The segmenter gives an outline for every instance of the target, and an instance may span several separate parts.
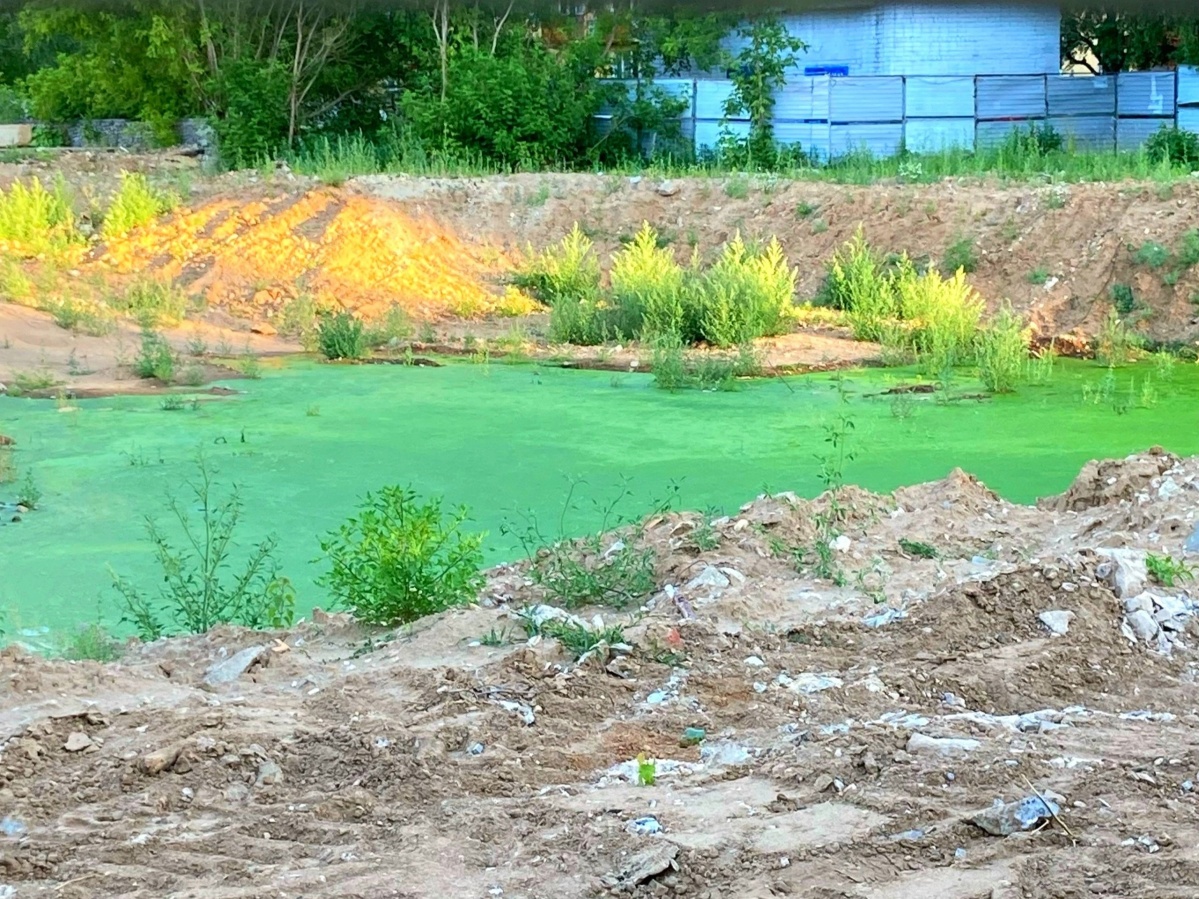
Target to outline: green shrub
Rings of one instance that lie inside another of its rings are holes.
[[[751,254],[738,233],[724,249],[720,258],[705,272],[685,301],[685,306],[698,305],[698,316],[692,313],[685,318],[698,321],[694,338],[722,347],[740,345],[760,336],[773,336],[784,332],[789,324],[795,292],[796,271],[789,267],[778,240],[774,238],[763,252]]]
[[[952,243],[946,250],[942,265],[943,273],[949,276],[959,271],[971,273],[977,269],[978,257],[973,238],[962,237]]]
[[[161,335],[149,329],[142,330],[140,351],[134,363],[134,370],[138,377],[147,379],[154,378],[168,384],[173,380],[175,367],[175,358],[171,347]]]
[[[853,237],[837,250],[828,264],[825,279],[816,301],[818,305],[830,306],[838,310],[849,311],[861,302],[865,305],[874,305],[870,297],[873,293],[885,291],[890,295],[890,290],[881,261],[865,240],[863,228],[859,226]]]
[[[364,340],[367,346],[377,348],[395,344],[412,336],[413,330],[412,323],[404,309],[397,304],[392,304],[381,321],[364,330]]]
[[[94,336],[103,336],[112,332],[114,326],[110,316],[106,314],[104,309],[68,298],[54,305],[50,310],[56,323],[61,327],[76,333],[82,333]]]
[[[684,293],[685,273],[670,251],[659,246],[657,232],[645,221],[632,241],[613,256],[610,274],[611,286],[611,331],[615,337],[629,339],[685,330],[686,314]]]
[[[1140,347],[1140,338],[1126,326],[1114,307],[1109,313],[1095,339],[1093,349],[1096,361],[1108,368],[1123,366],[1134,359]]]
[[[280,575],[274,556],[276,541],[272,536],[251,549],[237,575],[226,577],[237,551],[236,536],[243,506],[236,487],[223,502],[214,497],[214,471],[202,456],[197,460],[198,478],[188,483],[195,501],[186,505],[171,495],[167,505],[182,534],[184,549],[177,549],[152,517],[146,519],[146,531],[162,574],[156,595],[146,594],[110,569],[123,611],[123,621],[133,625],[144,641],[175,633],[204,633],[222,622],[253,628],[289,627],[294,618],[295,595],[288,580]]]
[[[1194,569],[1184,562],[1176,560],[1169,556],[1161,556],[1149,553],[1145,560],[1148,573],[1154,581],[1164,587],[1173,588],[1180,582],[1194,579]]]
[[[473,600],[485,582],[481,574],[483,534],[461,532],[469,514],[463,507],[444,520],[440,498],[421,503],[415,492],[390,485],[366,497],[358,513],[320,542],[332,568],[317,581],[330,589],[338,603],[347,608],[363,623],[390,626],[414,620]]]
[[[1171,252],[1163,245],[1154,241],[1145,241],[1134,255],[1134,261],[1138,264],[1147,266],[1154,269],[1158,269],[1164,266],[1171,259]]]
[[[978,332],[976,354],[980,377],[988,391],[995,393],[1005,393],[1014,390],[1024,371],[1028,356],[1028,349],[1023,320],[1005,304],[992,320],[989,325]]]
[[[143,174],[122,172],[120,187],[103,218],[100,235],[107,241],[121,236],[167,212],[176,205],[176,199],[153,189]]]
[[[363,322],[350,313],[342,311],[336,314],[321,317],[317,325],[317,341],[320,352],[329,360],[355,360],[363,358],[367,351],[367,343]]]
[[[1133,312],[1136,305],[1136,301],[1134,291],[1130,285],[1122,283],[1117,283],[1112,285],[1109,292],[1114,306],[1118,313],[1122,315],[1127,315]]]
[[[1172,126],[1164,125],[1151,136],[1145,145],[1145,152],[1152,162],[1169,164],[1192,168],[1199,165],[1199,136],[1192,132]]]
[[[60,650],[62,658],[73,661],[84,661],[109,662],[115,661],[121,656],[121,646],[101,624],[91,623],[67,635]]]
[[[551,306],[549,333],[550,338],[555,341],[583,346],[598,345],[609,339],[610,334],[606,318],[607,307],[598,295],[592,295],[571,299],[562,297]]]
[[[530,290],[541,300],[552,307],[561,300],[570,301],[593,298],[599,293],[601,275],[599,262],[594,253],[592,242],[582,231],[577,223],[559,244],[531,257],[526,266],[518,272],[514,280],[517,286]]]

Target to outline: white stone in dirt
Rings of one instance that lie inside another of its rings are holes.
[[[843,553],[849,551],[851,544],[851,539],[843,533],[830,542],[830,547],[835,551]]]
[[[947,738],[931,737],[917,732],[911,735],[906,748],[909,753],[917,753],[951,755],[962,755],[978,749],[981,745],[980,741],[968,738]]]
[[[217,686],[233,682],[247,671],[257,662],[266,660],[269,655],[267,647],[262,645],[255,645],[242,650],[231,657],[210,667],[203,678],[203,683],[208,686]]]
[[[685,592],[694,592],[700,589],[705,588],[710,590],[730,587],[730,579],[718,569],[712,566],[707,566],[684,586]]]
[[[1151,614],[1155,611],[1154,599],[1153,595],[1147,592],[1143,592],[1135,596],[1126,598],[1123,602],[1125,613],[1130,614],[1138,610],[1142,610]]]
[[[1068,631],[1075,613],[1065,610],[1052,610],[1040,613],[1038,617],[1042,624],[1055,636],[1064,636]]]
[[[785,674],[780,674],[776,681],[780,685],[793,691],[805,694],[811,694],[843,686],[843,679],[833,676],[806,672],[797,675],[793,678]]]
[[[283,782],[283,774],[282,770],[278,764],[270,760],[264,760],[258,768],[255,784],[257,787],[275,785]]]
[[[766,664],[761,658],[755,655],[751,655],[744,660],[744,664],[748,667],[762,667]]]
[[[1126,616],[1126,621],[1136,636],[1142,641],[1151,641],[1156,637],[1159,627],[1151,614],[1143,609],[1139,609]]]
[[[1184,545],[1184,551],[1191,553],[1199,553],[1199,524],[1196,524]]]
[[[1134,596],[1144,591],[1148,581],[1148,576],[1144,551],[1122,548],[1100,548],[1096,552],[1108,559],[1096,568],[1096,574],[1109,581],[1121,598]]]

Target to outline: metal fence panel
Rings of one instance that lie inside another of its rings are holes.
[[[1074,115],[1101,115],[1114,116],[1116,111],[1116,78],[1111,76],[1066,76],[1051,76],[1047,83],[1049,116]]]
[[[1175,77],[1173,72],[1130,72],[1117,74],[1117,113],[1121,116],[1172,116],[1174,112]]]
[[[1115,146],[1116,132],[1116,121],[1113,115],[1085,116],[1049,117],[1048,124],[1061,135],[1068,145],[1079,151],[1113,150]]]
[[[774,119],[781,121],[802,121],[811,120],[826,121],[829,117],[830,93],[830,83],[833,79],[827,76],[793,78],[775,94]]]
[[[787,145],[798,144],[802,150],[823,159],[828,159],[830,144],[830,129],[828,123],[813,123],[779,122],[774,125],[775,138],[780,144]]]
[[[883,124],[863,123],[863,124],[830,125],[830,154],[836,156],[865,151],[877,158],[884,158],[897,154],[902,144],[904,126],[900,123]]]
[[[1186,105],[1199,105],[1199,67],[1179,67],[1177,74],[1178,83],[1177,90],[1177,102],[1180,107]]]
[[[829,121],[847,123],[856,122],[867,123],[900,122],[903,117],[904,87],[902,78],[895,76],[877,76],[873,77],[840,77],[832,81],[830,88]]]
[[[1014,130],[1026,130],[1030,125],[1040,124],[1044,119],[1015,121],[1005,120],[986,121],[980,120],[976,123],[975,133],[975,144],[978,149],[992,148],[1000,145],[1005,142]]]
[[[1189,107],[1179,107],[1177,115],[1177,127],[1194,133],[1199,134],[1199,106],[1191,106]]]
[[[733,85],[731,81],[725,80],[702,80],[697,83],[695,95],[695,115],[697,119],[705,120],[720,120],[724,114],[724,104],[733,91]]]
[[[973,117],[964,118],[908,119],[905,124],[904,141],[907,150],[917,153],[938,153],[952,148],[973,149],[975,141],[975,123]]]
[[[957,118],[968,117],[973,118],[975,110],[974,81],[973,77],[907,77],[905,88],[905,110],[907,118],[952,117]]]
[[[981,120],[1008,120],[1045,116],[1045,78],[1041,76],[979,76],[976,85],[976,116]]]
[[[734,137],[745,138],[749,137],[750,128],[748,122],[730,122],[723,124],[717,121],[703,120],[696,120],[695,125],[695,147],[697,151],[705,148],[713,149],[717,147],[722,131],[726,128]]]
[[[1116,129],[1116,145],[1118,150],[1125,151],[1134,151],[1138,149],[1156,132],[1164,125],[1168,126],[1174,124],[1174,118],[1154,118],[1118,119]]]

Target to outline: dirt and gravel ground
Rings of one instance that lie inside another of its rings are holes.
[[[342,616],[319,613],[286,633],[227,631],[135,647],[117,664],[49,662],[12,647],[0,654],[0,871],[0,896],[25,897],[512,897],[632,896],[959,899],[1192,897],[1199,879],[1199,721],[1194,698],[1199,629],[1191,587],[1168,589],[1145,579],[1144,550],[1180,554],[1196,528],[1199,461],[1152,453],[1088,466],[1068,492],[1029,508],[1007,504],[964,473],[882,497],[847,489],[848,518],[835,556],[846,586],[801,576],[777,547],[812,543],[813,517],[827,502],[762,496],[716,526],[717,546],[701,553],[695,545],[696,515],[673,513],[648,522],[645,539],[657,550],[659,591],[636,614],[578,610],[626,626],[625,642],[575,663],[553,639],[525,639],[514,613],[544,600],[519,565],[494,570],[479,603],[386,634],[367,633]],[[1029,798],[1053,804],[1056,813],[1006,837],[966,820],[993,805]],[[656,784],[638,784],[635,758],[656,760]],[[899,538],[932,546],[939,558],[921,558]],[[699,745],[681,745],[686,727],[706,731]]]

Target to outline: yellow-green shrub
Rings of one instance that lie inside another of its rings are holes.
[[[121,236],[168,211],[176,205],[176,198],[152,188],[145,176],[139,173],[121,172],[121,186],[104,216],[101,230],[102,236],[107,240]]]
[[[986,327],[979,331],[976,340],[976,356],[980,377],[988,391],[995,393],[1012,392],[1024,374],[1028,355],[1028,341],[1023,319],[1005,304]]]
[[[939,374],[947,367],[965,363],[972,357],[973,347],[984,305],[977,293],[966,281],[964,272],[959,270],[949,279],[933,269],[919,276],[910,265],[901,271],[895,282],[900,315],[909,325],[909,340],[927,374]]]
[[[32,256],[61,250],[80,240],[71,201],[63,182],[58,179],[53,190],[47,190],[35,176],[26,184],[20,181],[15,181],[7,192],[0,190],[0,241],[10,242],[16,251]]]
[[[739,233],[725,247],[720,258],[701,276],[693,279],[684,301],[688,313],[685,317],[694,331],[685,335],[692,340],[703,340],[718,347],[742,344],[758,336],[777,335],[786,330],[792,313],[797,271],[789,266],[777,239],[773,239],[763,252],[750,252]]]
[[[659,246],[656,232],[646,221],[629,244],[613,256],[610,273],[611,287],[611,307],[608,317],[613,335],[628,338],[683,331],[685,323],[684,289],[685,273],[670,251]]]
[[[536,254],[530,252],[528,264],[518,272],[514,280],[517,286],[530,290],[545,303],[552,306],[562,299],[572,300],[591,296],[598,292],[601,278],[599,261],[594,253],[592,241],[585,235],[576,222],[571,231],[555,246]]]

